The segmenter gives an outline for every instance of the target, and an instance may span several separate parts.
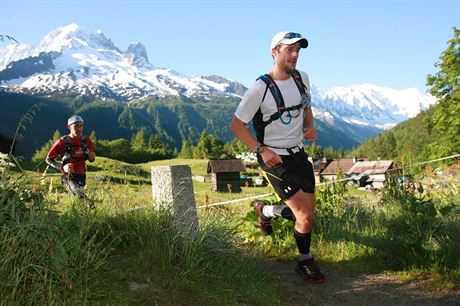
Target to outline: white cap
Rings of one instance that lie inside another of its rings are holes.
[[[76,115],[72,115],[68,120],[67,125],[69,126],[78,122],[84,123],[84,121],[81,116]]]
[[[302,37],[301,34],[293,32],[279,32],[273,36],[271,44],[271,49],[275,48],[276,47],[281,44],[285,44],[290,45],[296,43],[300,41],[301,42],[300,44],[301,48],[306,48],[308,47],[308,43],[307,39]]]

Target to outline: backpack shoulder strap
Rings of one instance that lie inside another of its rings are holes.
[[[88,146],[87,137],[86,135],[82,135],[81,143],[80,146],[85,155],[85,160],[89,160],[89,153]]]
[[[285,108],[285,105],[284,100],[279,88],[269,74],[265,74],[260,76],[258,79],[261,79],[267,86],[266,90],[263,97],[262,101],[264,100],[267,90],[268,89],[269,89],[273,96],[277,105],[278,109],[279,110]]]
[[[301,95],[306,93],[306,87],[302,80],[300,72],[298,70],[294,70],[292,73],[292,76],[294,80],[297,87],[298,88]]]
[[[266,86],[263,97],[262,98],[262,102],[263,102],[267,93],[269,86],[268,87],[269,80],[265,77],[268,75],[261,75],[257,80],[261,79],[266,85]]]
[[[70,151],[72,147],[72,142],[69,135],[65,135],[61,137],[61,141],[62,139],[66,147],[66,151],[68,151],[70,146]]]
[[[63,165],[65,165],[71,157],[72,153],[72,149],[73,145],[69,135],[66,135],[61,137],[61,138],[64,142],[65,146],[65,150],[63,155],[62,157],[62,161]]]
[[[82,135],[81,142],[81,147],[84,152],[88,147],[87,137],[86,135]]]
[[[294,70],[292,74],[294,80],[300,93],[302,99],[301,104],[306,107],[311,107],[311,96],[306,85],[303,82],[300,72],[298,70]]]

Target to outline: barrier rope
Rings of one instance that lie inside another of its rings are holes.
[[[222,202],[210,204],[208,205],[198,206],[195,208],[206,208],[216,206],[224,205],[233,203],[240,202],[252,199],[267,197],[272,195],[275,193],[269,193],[267,194],[258,195],[244,198],[242,198],[236,199]]]
[[[253,199],[266,197],[274,195],[273,191],[272,193],[265,194],[254,196],[243,198],[236,199],[227,201],[210,204],[206,205],[198,206],[195,208],[206,208],[216,206],[224,205],[238,202],[242,202],[248,200]],[[348,181],[353,179],[350,178],[346,178],[344,179],[336,180],[329,182],[325,182],[317,184],[316,185],[316,186],[320,186],[328,184],[331,184],[343,181]]]
[[[245,198],[235,199],[233,200],[216,203],[201,206],[197,206],[197,210],[199,208],[206,208],[210,207],[224,205],[239,202],[245,201],[249,199],[252,199],[265,197],[273,195],[275,193],[271,193],[269,194],[265,194],[258,196],[254,196]],[[422,162],[415,164],[414,165],[414,166],[421,165],[438,161],[450,159],[457,157],[460,157],[460,154],[456,154],[446,157]],[[345,178],[338,180],[334,180],[327,182],[316,184],[316,186],[320,186],[337,183],[337,182],[348,181],[353,180],[353,178]],[[391,169],[391,171],[402,169],[403,168],[397,168],[395,169]]]
[[[242,198],[226,201],[210,204],[198,206],[196,207],[197,209],[206,208],[230,204],[241,202],[253,199],[262,198],[274,195],[274,192],[270,193]],[[413,165],[416,166],[435,162],[455,158],[460,156],[460,154],[456,154],[450,156],[417,163]],[[334,180],[327,182],[316,184],[316,186],[320,186],[337,183],[337,182],[348,181],[353,180],[353,178],[345,178],[338,180]],[[47,174],[48,166],[42,175],[36,177],[31,175],[29,178],[39,178],[43,180],[45,176],[58,176],[62,175],[57,173],[55,174]],[[395,168],[389,170],[393,171],[402,169],[404,168]],[[145,208],[145,206],[141,207],[134,208],[137,209]],[[194,193],[199,195],[199,192]]]
[[[440,158],[436,159],[423,162],[418,163],[415,165],[420,165],[434,162],[438,161],[445,160],[457,157],[460,157],[460,154],[454,154],[456,155],[447,156],[449,157]]]

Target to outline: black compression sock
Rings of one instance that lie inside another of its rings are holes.
[[[310,253],[311,237],[311,233],[312,232],[303,234],[298,232],[294,228],[294,235],[299,252],[299,253],[304,254],[308,254]]]
[[[290,208],[286,205],[275,205],[273,209],[273,214],[276,216],[278,216],[286,219],[295,221],[295,217]]]

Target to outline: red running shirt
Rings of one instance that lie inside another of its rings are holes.
[[[75,138],[69,137],[72,143],[71,158],[67,161],[73,164],[74,173],[81,174],[86,174],[86,169],[85,154],[81,147],[81,138],[79,137]],[[48,153],[48,157],[55,159],[55,158],[64,156],[66,147],[64,140],[61,138],[54,143],[52,147]],[[87,145],[90,152],[95,152],[95,147],[90,138],[86,136]]]

